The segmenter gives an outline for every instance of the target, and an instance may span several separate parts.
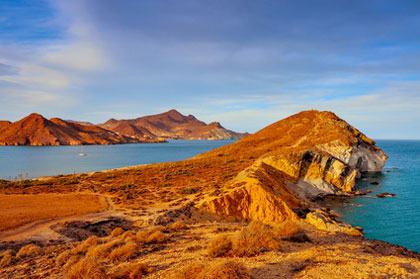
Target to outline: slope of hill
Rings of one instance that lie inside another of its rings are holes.
[[[170,110],[170,111],[160,114],[142,117],[136,119],[124,120],[119,120],[111,119],[104,123],[99,125],[101,127],[122,134],[126,134],[132,136],[141,136],[170,138],[181,139],[220,140],[221,139],[238,139],[243,137],[247,134],[238,133],[228,130],[223,127],[217,122],[215,122],[208,124],[198,120],[192,115],[185,116],[175,110]]]
[[[0,130],[0,145],[71,145],[94,144],[105,144],[134,143],[141,142],[139,139],[126,136],[122,136],[94,125],[90,126],[85,126],[80,124],[67,122],[58,118],[54,118],[49,121],[40,115],[34,113],[18,121],[8,125]]]
[[[4,128],[11,124],[11,122],[9,121],[0,121],[0,131],[3,127]]]

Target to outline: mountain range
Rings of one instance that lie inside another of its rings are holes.
[[[193,115],[185,116],[175,110],[171,110],[165,113],[128,120],[119,120],[111,119],[102,124],[96,125],[89,122],[82,122],[70,120],[64,120],[57,118],[46,119],[42,115],[34,113],[20,120],[13,123],[9,121],[0,121],[0,145],[69,145],[102,144],[100,145],[127,143],[153,142],[163,142],[167,139],[199,139],[203,140],[236,139],[241,138],[247,134],[238,133],[225,129],[217,122],[207,124],[198,120]]]

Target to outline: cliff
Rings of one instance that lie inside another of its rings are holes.
[[[109,131],[94,125],[87,126],[76,123],[67,122],[58,118],[54,118],[49,120],[38,114],[34,113],[18,121],[8,125],[0,130],[0,145],[63,145],[106,144],[133,143],[142,142],[138,139],[119,135],[115,132]]]
[[[217,122],[213,122],[208,124],[198,120],[192,115],[185,116],[175,110],[170,110],[170,111],[160,114],[142,117],[136,119],[120,120],[111,119],[99,126],[112,131],[132,136],[149,137],[158,137],[180,139],[210,140],[231,139],[238,139],[244,137],[246,134],[237,133],[226,129]]]

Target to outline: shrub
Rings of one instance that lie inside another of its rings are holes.
[[[124,231],[122,228],[118,227],[116,228],[111,232],[110,236],[115,237],[116,237],[122,234]]]
[[[115,248],[109,255],[109,259],[112,261],[124,261],[132,257],[138,253],[138,246],[135,242],[131,241],[129,243],[128,241],[125,245]]]
[[[111,279],[137,279],[142,278],[146,275],[151,273],[154,272],[154,268],[146,264],[142,263],[130,263],[128,264],[124,264],[117,267],[113,270],[111,275],[108,277]]]
[[[12,263],[13,259],[12,250],[6,250],[0,254],[0,268],[3,268],[8,266]]]
[[[152,239],[159,236],[162,236],[166,239],[165,235],[161,232],[166,228],[160,225],[158,226],[156,226],[139,231],[136,235],[136,239],[139,241],[144,242],[150,242],[154,241]],[[152,235],[155,234],[154,236],[150,238],[151,234]],[[165,240],[160,241],[161,242]]]
[[[72,253],[68,250],[67,250],[63,252],[56,258],[56,264],[61,265],[62,265],[68,261],[72,255]]]
[[[310,241],[310,240],[302,228],[299,224],[299,223],[291,221],[286,221],[274,227],[274,233],[279,236],[289,240],[297,242],[301,242]]]
[[[157,231],[153,233],[148,236],[147,241],[148,242],[153,242],[160,243],[165,241],[166,240],[166,236],[160,231]]]
[[[104,267],[102,267],[98,261],[92,258],[84,258],[71,266],[64,274],[66,279],[103,279],[107,278],[107,276]]]
[[[227,261],[220,263],[208,263],[198,262],[192,263],[178,270],[172,275],[171,279],[236,279],[252,279],[247,268],[241,264],[231,261]]]
[[[19,251],[16,256],[18,258],[22,258],[28,256],[35,256],[39,254],[40,252],[40,247],[34,244],[30,244],[23,246]]]
[[[79,244],[79,245],[75,247],[71,250],[72,254],[77,255],[84,255],[89,249],[90,248],[96,246],[99,240],[97,236],[91,236],[84,241]]]
[[[193,188],[185,188],[181,190],[181,194],[193,194],[197,192],[197,189]]]
[[[226,256],[230,254],[232,249],[232,237],[228,235],[220,235],[216,237],[209,243],[209,245],[207,250],[209,255],[210,256],[215,257]]]
[[[257,255],[266,250],[278,250],[280,247],[280,240],[278,236],[276,236],[272,228],[259,222],[251,222],[247,227],[243,228],[240,232],[233,235],[222,235],[218,236],[211,241],[208,247],[208,254],[213,257],[228,256],[252,256]]]
[[[174,223],[169,226],[169,229],[172,230],[177,230],[186,229],[187,227],[187,226],[184,222],[180,221],[178,221]]]
[[[273,231],[270,227],[259,222],[251,222],[248,226],[242,229],[239,234],[233,239],[232,244],[232,249],[235,256],[253,256],[258,254],[268,249],[277,250],[280,248],[280,239],[276,237]]]
[[[120,239],[115,239],[108,242],[90,248],[86,254],[87,257],[100,258],[102,259],[107,257],[111,250],[115,249],[117,247],[121,246],[124,242]]]
[[[128,230],[126,231],[122,234],[121,234],[120,238],[124,239],[125,241],[129,241],[127,240],[135,238],[136,234],[135,231],[131,230]]]
[[[290,238],[294,236],[299,232],[301,231],[301,229],[299,225],[295,222],[289,221],[285,221],[280,224],[274,227],[274,232],[281,237]]]

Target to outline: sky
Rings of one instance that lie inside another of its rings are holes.
[[[111,118],[124,119],[160,113],[174,108],[186,115],[191,114],[206,122],[219,121],[224,127],[241,132],[254,132],[276,121],[303,110],[314,109],[332,111],[374,139],[420,139],[420,1],[380,0],[363,1],[321,0],[266,1],[230,0],[162,0],[156,1],[116,0],[0,0],[0,119],[15,121],[33,112],[52,117],[102,123]]]

